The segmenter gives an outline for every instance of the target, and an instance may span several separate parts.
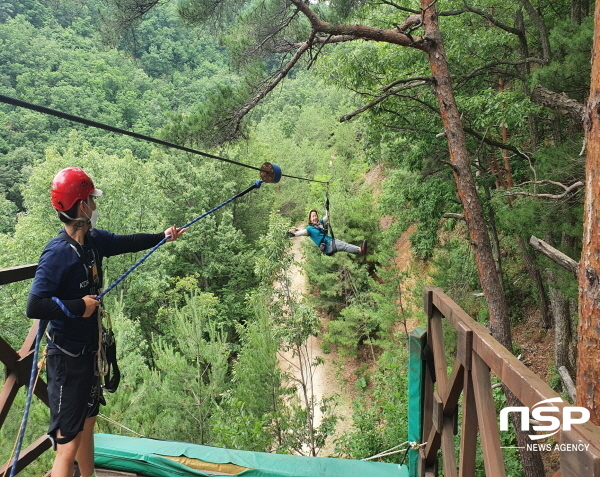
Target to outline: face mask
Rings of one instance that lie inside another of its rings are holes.
[[[98,219],[98,212],[97,210],[93,210],[90,219],[90,225],[92,229],[96,228],[96,226]]]
[[[96,226],[98,218],[98,213],[97,209],[91,211],[91,216],[89,216],[90,228],[92,229],[96,228]],[[87,207],[91,210],[91,208],[87,202],[86,203]]]

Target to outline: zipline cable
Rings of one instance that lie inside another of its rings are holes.
[[[239,166],[259,171],[264,171],[263,169],[225,158],[169,142],[156,138],[112,126],[66,113],[50,108],[34,104],[13,98],[4,95],[0,95],[0,102],[14,106],[24,108],[89,126],[132,137],[164,146],[177,149],[186,152],[225,162]],[[312,182],[327,183],[326,181],[305,178],[282,174],[284,176],[290,178]]]

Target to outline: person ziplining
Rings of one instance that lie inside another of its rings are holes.
[[[300,230],[292,230],[287,232],[288,237],[309,236],[318,248],[326,255],[331,256],[338,252],[345,252],[357,255],[367,255],[367,239],[363,240],[362,245],[359,246],[345,242],[328,234],[329,214],[328,199],[326,202],[326,215],[321,219],[319,219],[318,213],[315,209],[311,209],[308,216],[308,221],[309,225],[304,229]]]

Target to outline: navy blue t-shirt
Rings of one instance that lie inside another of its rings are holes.
[[[87,295],[97,295],[102,283],[94,283],[93,264],[97,267],[99,280],[101,277],[102,258],[125,253],[137,252],[154,246],[164,238],[164,233],[152,234],[117,235],[104,230],[94,229],[86,235],[85,244],[81,247],[69,243],[58,235],[49,242],[41,255],[30,292],[42,306],[37,306],[33,311],[28,303],[27,315],[31,318],[46,320],[50,318],[48,330],[51,336],[58,335],[69,350],[76,353],[85,347],[98,342],[98,326],[96,313],[87,318],[69,318],[50,298],[55,297],[62,301],[76,300],[69,309],[77,308],[82,314],[85,307],[81,298]],[[83,262],[79,255],[83,257]]]

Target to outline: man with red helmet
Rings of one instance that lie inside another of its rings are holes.
[[[168,241],[176,240],[185,230],[174,226],[158,234],[119,235],[95,228],[98,215],[94,199],[102,196],[102,191],[96,189],[90,176],[78,167],[69,167],[57,173],[51,186],[51,202],[64,226],[63,230],[49,242],[41,255],[27,303],[27,317],[49,321],[46,335],[48,343],[47,370],[49,403],[51,416],[48,434],[53,442],[56,454],[52,472],[52,477],[71,477],[76,459],[83,477],[95,476],[93,456],[93,431],[100,403],[104,405],[96,357],[100,347],[101,321],[98,311],[99,302],[96,298],[102,286],[102,258],[115,255],[140,251],[153,247],[170,234]]]

